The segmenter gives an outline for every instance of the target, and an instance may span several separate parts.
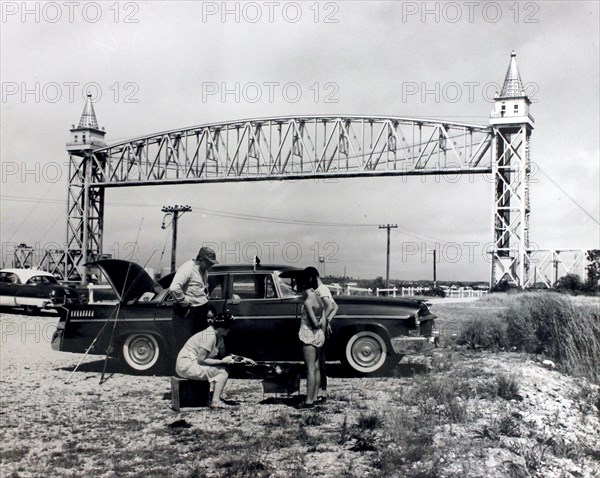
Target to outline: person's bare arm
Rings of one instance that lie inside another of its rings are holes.
[[[215,358],[208,358],[209,351],[202,348],[199,352],[197,358],[197,362],[201,365],[228,365],[234,363],[234,357],[230,355],[225,357],[221,359]]]
[[[334,300],[330,297],[326,296],[322,296],[324,297],[321,297],[325,305],[324,314],[323,313],[324,316],[327,320],[328,321],[332,320],[336,313],[337,313],[338,307]]]
[[[305,300],[304,305],[308,317],[313,327],[314,328],[318,328],[320,327],[320,323],[316,316],[314,312],[315,301],[314,297],[310,296]]]
[[[231,355],[235,363],[242,364],[257,365],[257,363],[253,360],[249,358],[241,356],[235,355]]]
[[[329,323],[334,318],[337,313],[339,309],[339,307],[335,301],[332,298],[328,297],[326,303],[328,303],[330,307],[326,317]]]

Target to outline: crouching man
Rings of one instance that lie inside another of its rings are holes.
[[[214,387],[211,407],[222,408],[227,407],[221,396],[228,379],[228,366],[235,363],[256,364],[253,360],[235,355],[226,355],[223,338],[227,335],[234,320],[230,315],[216,315],[213,307],[209,306],[207,314],[208,328],[192,336],[185,344],[178,355],[176,363],[176,372],[181,378],[214,382]]]

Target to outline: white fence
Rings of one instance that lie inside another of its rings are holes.
[[[353,286],[345,285],[347,286],[333,285],[326,285],[334,295],[373,295],[373,292],[371,288],[364,288]]]
[[[446,297],[455,298],[483,297],[488,294],[488,290],[477,290],[462,288],[456,289],[450,289],[446,291]]]
[[[431,290],[429,287],[417,287],[402,287],[399,289],[395,287],[386,289],[382,288],[376,288],[376,296],[384,295],[390,297],[396,297],[399,292],[402,297],[420,295],[427,295],[427,292]],[[475,290],[471,288],[460,287],[454,289],[450,288],[445,290],[446,297],[454,298],[458,298],[481,297],[487,294],[488,290]]]

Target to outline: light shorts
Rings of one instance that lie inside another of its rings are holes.
[[[181,361],[176,364],[176,372],[180,377],[193,380],[212,381],[219,375],[227,372],[227,368],[225,366],[217,365],[199,365],[196,361]]]
[[[317,329],[312,329],[303,323],[302,322],[298,335],[301,341],[305,344],[314,346],[318,348],[323,346],[325,342],[325,336],[322,329],[320,327]]]

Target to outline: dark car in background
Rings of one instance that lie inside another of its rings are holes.
[[[154,372],[171,363],[177,354],[171,320],[173,301],[168,290],[169,278],[157,284],[138,264],[120,260],[103,260],[93,264],[101,269],[118,296],[118,303],[76,305],[67,303],[60,311],[60,320],[52,342],[53,350],[83,353],[93,344],[90,353],[104,355],[109,349],[113,355],[119,355],[132,372]],[[227,351],[263,362],[287,362],[302,361],[302,348],[298,337],[302,300],[295,288],[296,279],[303,269],[287,266],[265,265],[221,265],[213,266],[209,273],[210,302],[218,312],[230,312],[236,320],[226,340]],[[435,346],[434,315],[423,300],[372,297],[334,296],[340,308],[332,324],[333,331],[328,346],[328,360],[341,362],[358,374],[369,374],[398,363],[402,355],[422,352]]]
[[[64,304],[82,303],[81,295],[73,288],[61,285],[51,273],[36,269],[15,269],[0,269],[0,305],[8,307],[15,307],[24,309],[28,313],[33,314],[38,312],[42,309],[53,309]]]

